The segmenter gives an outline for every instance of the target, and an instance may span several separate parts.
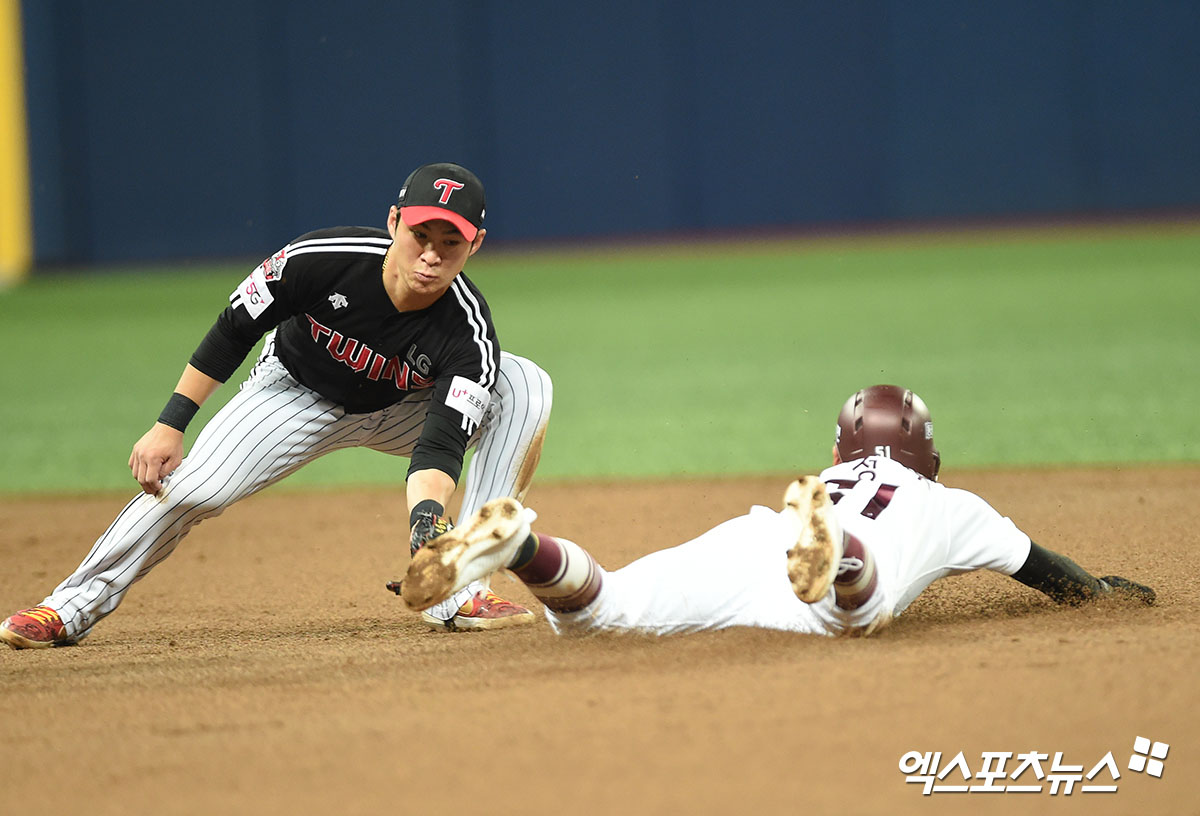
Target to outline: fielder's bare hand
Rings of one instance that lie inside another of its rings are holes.
[[[132,474],[139,483],[144,492],[151,495],[158,495],[163,486],[163,480],[179,466],[183,457],[184,433],[161,423],[155,423],[133,447],[129,463]]]

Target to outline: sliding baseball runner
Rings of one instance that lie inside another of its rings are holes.
[[[545,605],[548,622],[558,633],[631,632],[667,636],[741,626],[823,635],[872,635],[886,626],[936,579],[984,568],[1008,576],[1064,605],[1117,599],[1135,605],[1155,603],[1155,590],[1120,576],[1095,577],[1071,559],[1039,545],[975,493],[939,484],[940,455],[933,443],[933,424],[924,402],[909,389],[879,384],[854,393],[839,412],[833,465],[818,475],[804,475],[787,486],[781,511],[759,506],[681,545],[653,552],[617,570],[605,571],[588,551],[572,541],[531,531],[537,514],[510,497],[492,500],[458,528],[433,542],[413,559],[402,589],[409,607],[422,610],[470,580],[507,567]]]

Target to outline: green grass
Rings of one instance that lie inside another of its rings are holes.
[[[930,403],[946,467],[967,466],[1198,461],[1200,321],[1200,224],[1173,228],[971,233],[639,247],[552,252],[483,251],[467,269],[489,297],[504,347],[537,360],[555,379],[555,407],[539,477],[546,479],[772,472],[819,467],[826,463],[836,411],[845,397],[863,385],[891,381],[913,387]],[[189,355],[248,269],[248,263],[35,279],[0,296],[1,425],[5,458],[0,491],[74,491],[135,487],[125,466],[131,446],[158,414]],[[288,481],[296,485],[401,483],[407,463],[363,450],[324,458]],[[248,365],[202,411],[188,439],[232,392]]]

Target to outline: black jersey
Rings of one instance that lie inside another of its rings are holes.
[[[467,439],[481,420],[497,378],[500,351],[488,304],[476,286],[461,272],[437,301],[425,309],[400,313],[391,301],[382,281],[382,263],[392,240],[385,230],[362,227],[341,227],[310,232],[293,241],[254,270],[230,297],[230,302],[190,362],[209,376],[224,382],[266,332],[276,328],[275,353],[296,380],[352,413],[372,412],[399,402],[419,390],[433,388],[429,412],[455,425],[464,452]]]

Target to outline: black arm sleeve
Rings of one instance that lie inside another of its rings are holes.
[[[423,430],[412,455],[408,474],[427,469],[436,469],[448,474],[456,483],[461,473],[464,456],[469,439],[466,433],[461,427],[448,417],[431,410],[427,413]]]
[[[1108,593],[1108,589],[1099,579],[1093,576],[1069,558],[1031,542],[1031,549],[1027,559],[1020,569],[1011,576],[1022,583],[1044,593],[1056,602],[1076,605]]]
[[[248,340],[235,330],[230,314],[231,309],[226,309],[219,317],[199,345],[189,361],[192,366],[208,376],[224,384],[242,363],[259,338],[253,338]]]

